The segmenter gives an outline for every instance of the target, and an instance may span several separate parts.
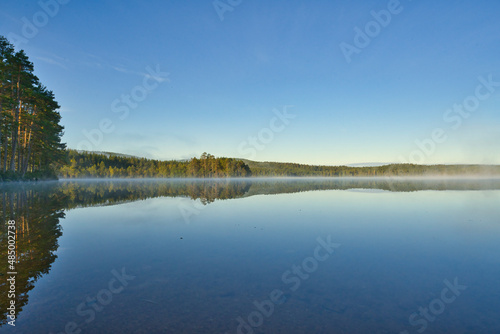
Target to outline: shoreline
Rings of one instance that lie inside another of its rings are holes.
[[[452,180],[495,180],[500,179],[500,174],[496,175],[466,174],[460,175],[406,175],[358,176],[267,176],[233,177],[222,178],[212,177],[205,178],[201,177],[146,177],[116,178],[94,177],[45,179],[0,180],[0,184],[27,184],[31,183],[35,184],[49,182],[58,182],[85,181],[89,182],[108,181],[233,181],[242,180],[246,181],[267,180],[356,180],[381,180],[402,181],[406,180],[425,181]]]

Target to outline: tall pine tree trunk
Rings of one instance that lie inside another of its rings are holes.
[[[31,137],[32,139],[32,131],[34,123],[32,119],[29,129],[29,134],[27,138],[26,140],[25,138],[25,143],[27,146],[27,153],[25,157],[23,157],[22,177],[24,177],[29,165],[30,157],[31,156],[32,144]],[[37,115],[36,114],[36,107],[35,107],[33,112],[33,116]]]
[[[17,105],[15,109],[14,116],[14,126],[12,130],[12,154],[10,164],[10,170],[14,172],[15,171],[15,167],[16,157],[18,145],[18,135],[19,121],[19,117],[21,110],[21,102],[20,93],[21,67],[19,67],[19,72],[17,84]]]

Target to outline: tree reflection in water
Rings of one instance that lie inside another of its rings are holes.
[[[7,256],[7,220],[16,220],[17,257],[16,298],[16,314],[19,314],[28,302],[28,292],[33,289],[38,279],[49,272],[52,264],[57,259],[58,239],[62,234],[60,222],[65,216],[65,210],[93,206],[112,205],[158,197],[186,197],[194,200],[198,199],[206,205],[218,200],[223,200],[253,196],[321,190],[373,189],[400,192],[427,190],[481,190],[500,189],[500,179],[468,179],[464,180],[442,179],[408,179],[386,178],[382,179],[358,178],[306,178],[294,179],[244,179],[222,180],[213,179],[183,180],[117,180],[67,181],[36,183],[6,184],[0,185],[1,214],[3,222],[0,226],[1,239],[0,258],[0,304],[2,311],[1,327],[7,323],[7,308],[10,302],[6,281],[8,269]]]

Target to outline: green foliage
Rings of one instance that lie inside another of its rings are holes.
[[[193,158],[188,161],[160,161],[108,153],[86,152],[80,152],[73,150],[67,150],[64,163],[58,166],[58,176],[64,178],[175,178],[179,177],[208,178],[247,177],[251,176],[258,177],[352,177],[437,176],[488,175],[500,175],[500,166],[470,165],[429,165],[395,164],[373,167],[323,166],[304,165],[291,163],[258,162],[228,158],[217,158],[204,152],[200,158]]]
[[[63,128],[60,124],[61,117],[57,110],[59,106],[54,98],[54,94],[41,84],[39,80],[33,73],[34,67],[23,50],[15,52],[13,45],[4,37],[0,35],[0,180],[39,179],[54,178],[54,173],[52,164],[60,160],[66,144],[61,143]]]
[[[162,161],[126,156],[122,156],[104,153],[84,152],[79,152],[75,150],[66,150],[65,163],[59,166],[58,173],[59,177],[66,178],[168,178],[184,177],[207,178],[244,177],[252,175],[249,168],[243,161],[229,158],[216,158],[212,155],[205,153],[199,158],[194,158],[188,161]]]
[[[500,175],[500,166],[476,165],[426,165],[404,164],[392,164],[374,167],[325,166],[304,165],[292,163],[258,162],[250,161],[245,161],[249,166],[253,176],[262,177],[292,177],[296,176],[319,177],[363,177],[424,176],[451,176],[474,175]]]

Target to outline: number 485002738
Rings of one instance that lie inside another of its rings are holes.
[[[16,244],[16,228],[15,221],[13,220],[9,220],[8,223],[8,262],[11,268],[13,268],[15,263],[16,257],[16,252],[15,248]]]

